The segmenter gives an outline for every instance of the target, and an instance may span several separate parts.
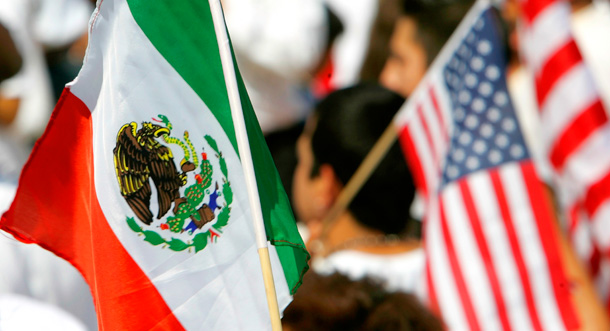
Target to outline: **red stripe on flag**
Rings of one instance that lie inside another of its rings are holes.
[[[410,168],[413,175],[414,181],[418,189],[422,192],[424,196],[427,196],[428,191],[428,187],[422,164],[417,154],[417,150],[414,145],[412,137],[409,130],[408,125],[405,125],[400,132],[399,137],[400,143],[402,147],[403,153],[405,154],[407,162]]]
[[[506,308],[503,298],[501,288],[493,263],[493,259],[489,250],[483,230],[481,225],[481,221],[476,209],[474,200],[471,193],[466,180],[461,180],[459,183],[459,187],[472,229],[477,244],[478,250],[481,254],[492,291],[500,321],[504,330],[511,330]]]
[[[430,260],[428,254],[428,250],[426,250],[426,264],[425,268],[426,276],[426,283],[428,291],[428,305],[431,311],[435,313],[437,316],[441,316],[441,313],[436,292],[436,291],[432,277],[430,266]]]
[[[521,169],[532,209],[543,249],[548,262],[549,271],[556,300],[563,322],[567,329],[576,329],[579,325],[578,320],[571,302],[570,293],[570,286],[566,276],[564,270],[559,252],[559,246],[554,235],[556,231],[553,218],[551,214],[552,210],[548,195],[543,189],[542,185],[539,180],[532,162],[528,161],[521,164]]]
[[[521,5],[521,9],[524,18],[529,25],[535,20],[537,16],[549,6],[557,2],[555,0],[532,0],[528,1],[520,1]]]
[[[609,202],[610,196],[610,171],[605,176],[600,179],[595,183],[588,188],[585,196],[584,205],[586,210],[589,217],[593,218],[596,212],[603,203]]]
[[[448,228],[446,216],[443,204],[441,200],[439,203],[441,222],[442,235],[444,239],[447,250],[447,254],[450,266],[456,285],[463,309],[469,324],[470,330],[474,331],[481,330],[465,281],[461,269],[456,252],[455,248],[449,228]]]
[[[449,140],[448,137],[448,129],[446,125],[445,120],[442,113],[441,108],[438,102],[438,100],[434,86],[430,86],[429,91],[430,98],[432,102],[435,113],[441,128],[441,132],[443,140],[443,142],[447,142]]]
[[[501,215],[503,219],[512,254],[516,264],[521,284],[523,288],[525,300],[531,322],[535,331],[543,331],[536,308],[531,283],[524,258],[520,248],[519,242],[514,225],[503,184],[496,168],[488,172],[494,189]]]
[[[573,39],[567,42],[559,49],[546,61],[541,69],[537,74],[536,81],[536,88],[538,104],[542,107],[551,90],[556,84],[567,72],[578,64],[582,62],[582,57],[579,51],[578,47]]]
[[[0,226],[24,242],[36,243],[72,263],[84,275],[94,295],[100,329],[147,330],[151,329],[176,330],[183,329],[155,287],[125,249],[108,224],[100,207],[94,186],[93,165],[93,135],[90,110],[66,88],[56,107],[47,130],[36,146],[27,165],[23,170],[16,197],[9,211],[4,214]],[[45,192],[41,199],[41,189]]]
[[[417,115],[422,125],[422,126],[426,140],[430,149],[433,160],[433,165],[439,165],[438,159],[439,155],[437,153],[440,147],[435,145],[427,122],[425,117],[423,108],[420,103],[417,107]]]
[[[563,131],[555,141],[550,151],[549,157],[552,165],[557,171],[561,172],[565,163],[574,151],[577,150],[586,139],[599,128],[608,122],[607,115],[601,101],[598,99],[579,114]]]

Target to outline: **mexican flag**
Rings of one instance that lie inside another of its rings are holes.
[[[24,242],[38,244],[72,263],[90,284],[97,310],[100,329],[115,330],[185,329],[260,330],[269,328],[270,322],[243,167],[240,158],[210,6],[207,1],[137,0],[100,0],[90,22],[89,45],[83,66],[77,78],[65,88],[43,137],[39,140],[22,173],[16,197],[10,209],[2,216],[0,227]],[[254,167],[265,226],[279,306],[282,310],[289,302],[307,268],[308,255],[298,234],[288,201],[263,138],[239,73],[235,67],[251,155]]]

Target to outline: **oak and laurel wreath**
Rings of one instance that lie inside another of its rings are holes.
[[[151,230],[143,230],[133,217],[127,217],[126,221],[131,230],[137,233],[141,236],[144,236],[144,240],[155,246],[160,245],[164,248],[167,247],[174,251],[183,251],[192,247],[196,253],[204,249],[207,245],[211,236],[210,231],[199,233],[193,237],[192,241],[185,242],[177,238],[166,239],[156,232]],[[210,136],[206,134],[205,139],[210,147],[214,150],[219,161],[220,168],[223,175],[223,179],[222,194],[225,200],[224,206],[218,216],[216,223],[211,227],[220,232],[223,227],[227,225],[230,216],[231,204],[233,200],[233,195],[228,178],[228,172],[226,162],[222,154],[219,150],[216,141]]]

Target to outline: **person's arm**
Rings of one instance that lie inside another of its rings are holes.
[[[22,59],[16,48],[14,43],[7,29],[0,24],[0,82],[16,74],[20,69],[22,65]]]

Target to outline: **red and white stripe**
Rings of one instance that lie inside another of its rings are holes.
[[[450,107],[449,98],[443,87],[440,74],[430,75],[424,85],[428,88],[419,90],[419,96],[414,103],[415,111],[401,111],[394,120],[401,131],[399,137],[404,152],[409,155],[407,159],[411,168],[418,186],[423,192],[427,192],[429,188],[438,187],[443,161],[449,146],[449,138],[453,123],[449,113]],[[412,122],[414,125],[405,125]],[[407,153],[418,153],[411,155]]]
[[[559,197],[568,219],[568,228],[577,252],[588,263],[593,276],[598,275],[602,265],[608,264],[607,257],[610,247],[610,126],[607,113],[590,72],[585,63],[571,32],[570,21],[570,5],[566,1],[546,0],[529,0],[522,3],[523,20],[522,39],[523,54],[528,65],[535,74],[538,103],[540,110],[545,152],[555,172]],[[606,298],[610,278],[596,280],[600,287],[606,288],[602,294]]]

